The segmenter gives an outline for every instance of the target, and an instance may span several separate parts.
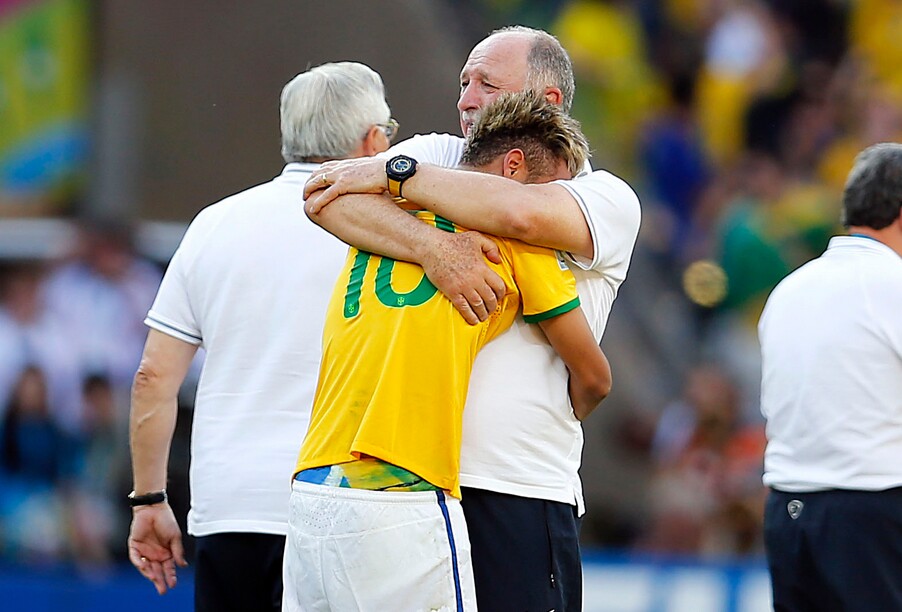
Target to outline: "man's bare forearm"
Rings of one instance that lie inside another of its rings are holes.
[[[552,184],[523,184],[493,175],[437,167],[423,164],[414,176],[404,183],[404,196],[425,208],[450,219],[465,227],[490,234],[514,238],[528,243],[591,257],[594,252],[591,236],[584,216],[577,203],[565,188]]]
[[[138,494],[165,489],[166,485],[169,452],[177,418],[177,398],[179,389],[196,351],[196,347],[173,338],[155,330],[150,330],[140,365],[134,379],[132,390],[130,420],[130,442],[132,458],[134,488]]]
[[[501,260],[497,247],[491,240],[475,232],[449,233],[427,224],[399,208],[386,196],[359,194],[349,194],[336,199],[328,206],[315,213],[305,207],[308,216],[316,223],[345,242],[358,248],[394,259],[416,263],[422,266],[427,277],[454,305],[468,323],[475,324],[486,319],[495,308],[505,289],[504,281],[485,264],[485,256],[497,263]]]
[[[132,389],[132,410],[130,420],[130,437],[135,491],[142,493],[166,489],[167,471],[169,452],[177,417],[177,401],[175,397],[162,397],[151,377],[139,371]]]
[[[464,227],[495,235],[514,238],[533,244],[566,251],[586,257],[593,257],[594,247],[588,226],[578,204],[565,188],[558,185],[538,184],[526,185],[498,176],[421,164],[415,174],[404,182],[403,192],[407,199]],[[360,159],[326,164],[312,175],[305,187],[306,207],[309,213],[331,206],[335,199],[343,194],[377,193],[387,186],[383,162],[377,160]],[[320,186],[327,183],[333,183],[323,190]],[[329,175],[325,183],[321,179]]]
[[[315,214],[307,213],[311,220],[346,243],[359,249],[394,259],[422,264],[430,249],[435,249],[443,231],[422,222],[409,213],[396,206],[388,196],[368,194],[349,194],[340,197]]]
[[[570,375],[569,392],[575,416],[580,420],[585,419],[610,392],[612,381],[610,365],[593,334],[580,307],[553,318],[543,321],[539,324],[555,350],[567,366]]]

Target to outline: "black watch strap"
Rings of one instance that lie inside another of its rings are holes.
[[[397,155],[387,161],[385,167],[388,191],[393,197],[402,197],[401,189],[404,182],[415,174],[417,169],[417,161],[409,156],[403,155]]]
[[[136,495],[136,491],[132,491],[128,496],[129,503],[132,508],[140,506],[151,505],[161,503],[168,501],[168,497],[165,490],[161,490],[140,495]]]

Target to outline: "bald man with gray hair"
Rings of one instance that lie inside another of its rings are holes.
[[[410,218],[380,193],[401,194],[413,203],[464,227],[562,251],[562,260],[575,274],[580,298],[597,340],[601,341],[615,297],[627,274],[641,219],[639,199],[627,183],[605,170],[581,172],[571,180],[557,180],[547,184],[521,184],[493,176],[457,170],[466,142],[450,133],[415,136],[393,147],[382,159],[350,160],[325,165],[308,180],[306,209],[316,222],[360,249],[420,264],[433,284],[447,296],[471,323],[487,318],[497,307],[496,276],[485,266],[482,251],[462,249],[463,239]],[[585,508],[579,471],[583,443],[582,416],[572,409],[569,367],[545,340],[536,338],[520,318],[478,355],[464,412],[461,463],[462,504],[468,525],[479,608],[490,610],[575,611],[582,610],[582,577],[578,530]],[[460,72],[458,108],[462,135],[469,136],[487,105],[505,92],[529,91],[566,110],[573,100],[573,74],[567,53],[551,34],[519,25],[492,32],[472,49]]]
[[[132,390],[130,438],[135,485],[129,500],[134,510],[128,545],[130,562],[163,593],[176,585],[176,565],[185,565],[181,534],[166,494],[168,456],[177,414],[177,394],[198,347],[203,346],[207,353],[194,404],[190,478],[191,505],[187,520],[188,533],[196,537],[195,610],[212,612],[280,610],[282,591],[281,569],[288,514],[289,476],[308,425],[321,354],[321,341],[326,304],[347,252],[347,246],[310,223],[300,206],[305,181],[321,162],[340,158],[370,156],[386,150],[398,125],[390,116],[381,77],[363,63],[343,62],[318,66],[296,76],[283,88],[281,99],[282,154],[287,164],[276,178],[231,196],[202,210],[190,225],[169,266],[145,323],[151,328]]]
[[[557,87],[561,93],[560,105],[566,113],[570,113],[574,97],[575,85],[572,64],[568,54],[556,37],[544,31],[519,25],[503,27],[493,31],[488,37],[510,33],[522,35],[529,40],[529,48],[527,53],[526,90],[540,92],[549,86]]]

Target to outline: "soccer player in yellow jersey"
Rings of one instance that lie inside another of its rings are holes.
[[[571,395],[575,406],[600,401],[610,388],[610,368],[581,311],[573,276],[555,251],[497,237],[502,263],[494,266],[508,288],[492,317],[471,327],[427,279],[419,265],[385,258],[352,248],[332,296],[325,323],[322,362],[309,431],[301,449],[294,478],[285,561],[284,610],[476,610],[466,525],[460,505],[459,472],[462,418],[470,372],[478,349],[510,326],[519,310],[527,321],[537,323],[571,370]],[[540,97],[521,93],[505,95],[488,107],[469,136],[462,164],[472,170],[498,174],[523,182],[542,182],[571,177],[583,167],[589,151],[577,123]],[[462,231],[447,220],[402,201],[420,219],[447,231]]]

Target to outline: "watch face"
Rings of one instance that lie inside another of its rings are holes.
[[[411,160],[405,157],[399,157],[392,160],[391,164],[391,168],[392,172],[397,174],[402,175],[406,173],[411,169],[412,165]]]

